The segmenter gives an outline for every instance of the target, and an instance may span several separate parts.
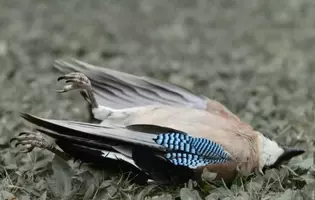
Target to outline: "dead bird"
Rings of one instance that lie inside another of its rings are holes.
[[[104,166],[114,161],[124,163],[145,182],[149,180],[172,184],[184,183],[191,179],[200,181],[202,172],[205,168],[209,171],[217,174],[215,180],[223,180],[228,183],[240,176],[247,176],[258,172],[263,173],[264,169],[277,167],[294,157],[302,154],[306,151],[299,149],[282,147],[259,132],[255,131],[248,123],[242,121],[224,106],[218,102],[202,96],[198,96],[180,87],[150,78],[137,76],[91,65],[77,60],[58,60],[54,66],[66,75],[58,77],[58,81],[65,80],[67,84],[58,92],[62,93],[78,89],[89,104],[91,115],[101,123],[89,123],[41,118],[24,112],[21,116],[29,122],[37,126],[37,132],[47,135],[55,139],[56,143],[63,151],[47,143],[43,137],[35,132],[24,132],[14,139],[25,146],[28,153],[35,147],[47,149],[62,157],[71,156],[84,162],[99,163]]]

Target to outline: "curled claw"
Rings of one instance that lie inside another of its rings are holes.
[[[18,136],[20,136],[28,134],[29,133],[23,132],[19,133]]]
[[[68,85],[65,85],[63,89],[61,90],[54,90],[59,93],[63,93],[71,90],[78,89],[89,89],[91,86],[89,79],[83,74],[81,73],[71,73],[58,77],[57,81],[63,80],[67,80],[64,82],[68,83],[72,83]]]
[[[61,80],[65,79],[65,76],[61,76],[57,78],[57,81],[61,81]]]
[[[72,84],[70,85],[66,85],[62,88],[64,89],[58,90],[54,90],[59,93],[64,93],[77,88],[78,87],[76,87]]]
[[[15,145],[15,147],[19,147],[17,146],[22,145],[21,142],[17,142]]]
[[[23,135],[31,135],[35,133],[25,131],[18,134],[19,137]]]
[[[64,82],[68,83],[72,83],[76,81],[73,79],[71,79]]]
[[[70,79],[72,79],[77,77],[81,74],[75,72],[71,72],[73,73],[66,74],[58,77],[57,80],[58,81]]]
[[[18,137],[15,137],[10,140],[9,143],[11,143],[15,141],[21,141],[21,138],[20,137],[24,135],[28,135],[33,133],[30,132],[22,132],[18,134]],[[19,144],[14,145],[16,146]]]
[[[25,149],[25,150],[19,152],[25,153],[28,153],[32,151],[35,147],[43,149],[46,149],[54,153],[60,157],[66,160],[70,159],[69,158],[65,153],[55,147],[46,140],[43,137],[39,132],[26,132],[28,131],[19,133],[18,137],[12,138],[10,141],[10,143],[17,141],[15,145],[15,147],[22,145]]]
[[[13,138],[8,142],[11,143],[15,141],[17,141],[17,138]]]
[[[84,74],[76,72],[71,72],[73,73],[66,74],[57,78],[57,81],[64,80],[79,79],[77,80],[83,81],[87,81],[88,79]]]
[[[19,147],[17,146],[21,145],[25,147],[26,147],[27,151],[22,151],[25,152],[29,152],[33,150],[35,146],[33,145],[34,141],[40,141],[42,140],[39,135],[36,134],[32,132],[22,132],[18,134],[18,137],[13,138],[10,140],[10,144],[11,143],[15,141],[16,141],[15,147]]]
[[[55,90],[57,89],[53,90],[58,93],[63,93],[67,91],[63,90]]]
[[[58,81],[63,80],[65,80],[65,83],[71,83],[67,85],[66,85],[60,90],[55,90],[55,92],[60,93],[64,93],[69,91],[72,90],[78,89],[82,91],[83,89],[85,92],[86,93],[81,92],[81,94],[84,98],[93,108],[97,108],[99,106],[98,105],[92,92],[93,92],[91,83],[89,79],[85,74],[77,72],[71,72],[73,73],[66,74],[57,78]]]
[[[64,93],[68,91],[65,90],[53,90],[58,93]]]

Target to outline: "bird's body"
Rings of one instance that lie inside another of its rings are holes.
[[[259,152],[259,133],[258,133],[246,126],[239,126],[241,123],[229,118],[222,117],[207,111],[193,108],[162,105],[155,105],[151,106],[145,106],[143,107],[119,110],[118,119],[113,113],[113,116],[103,120],[101,124],[104,124],[114,126],[114,125],[129,126],[137,124],[146,124],[170,128],[176,130],[187,133],[195,137],[202,138],[207,138],[222,145],[227,152],[229,152],[242,170],[242,174],[250,174],[259,164],[258,158]],[[230,164],[235,164],[231,162]]]
[[[211,172],[217,173],[216,179],[222,179],[228,182],[233,180],[238,176],[246,176],[254,172],[261,171],[265,167],[277,165],[283,161],[278,158],[288,159],[305,152],[301,150],[287,151],[275,142],[265,137],[260,133],[254,130],[249,124],[242,121],[219,102],[195,95],[190,92],[176,86],[147,78],[135,76],[103,68],[95,67],[79,61],[70,62],[58,61],[56,67],[63,72],[79,72],[84,74],[88,77],[86,84],[93,86],[83,95],[90,103],[93,117],[100,120],[100,124],[96,124],[45,119],[26,114],[22,116],[28,121],[40,127],[39,131],[56,139],[56,143],[67,153],[82,160],[89,160],[89,156],[95,160],[101,159],[122,160],[130,164],[153,180],[171,182],[175,179],[184,182],[191,178],[200,180],[201,173],[205,167]],[[61,78],[70,80],[74,85],[66,86],[69,90],[82,87],[84,78],[77,74],[72,74]]]

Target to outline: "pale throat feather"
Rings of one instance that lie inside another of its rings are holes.
[[[258,133],[259,143],[259,170],[260,170],[265,166],[269,166],[275,163],[280,156],[284,153],[284,149],[279,146],[275,141],[271,140],[260,133]]]

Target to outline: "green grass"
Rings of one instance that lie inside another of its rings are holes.
[[[315,110],[314,104],[315,94],[315,56],[314,4],[313,0],[291,1],[284,0],[270,1],[249,0],[233,1],[151,1],[147,0],[135,1],[50,1],[44,2],[35,0],[11,1],[0,0],[0,89],[0,199],[60,199],[108,199],[140,199],[148,194],[153,199],[171,199],[177,197],[184,199],[277,199],[281,200],[294,199],[315,199],[313,154],[314,150]],[[30,129],[19,117],[19,112],[27,112],[44,117],[86,121],[89,115],[83,111],[86,107],[82,98],[75,92],[62,95],[57,94],[52,90],[61,87],[55,82],[58,75],[52,68],[53,61],[66,56],[72,56],[91,63],[139,75],[146,75],[177,84],[221,102],[245,121],[250,123],[254,128],[283,145],[293,146],[307,149],[306,153],[278,170],[270,170],[262,177],[253,177],[247,180],[237,180],[230,189],[222,185],[214,186],[208,183],[195,187],[189,183],[186,188],[163,188],[159,186],[142,187],[130,184],[119,175],[106,172],[96,172],[84,165],[80,168],[71,162],[66,163],[55,158],[49,152],[36,149],[31,153],[27,154],[20,153],[20,149],[8,144],[9,140],[21,131]]]

